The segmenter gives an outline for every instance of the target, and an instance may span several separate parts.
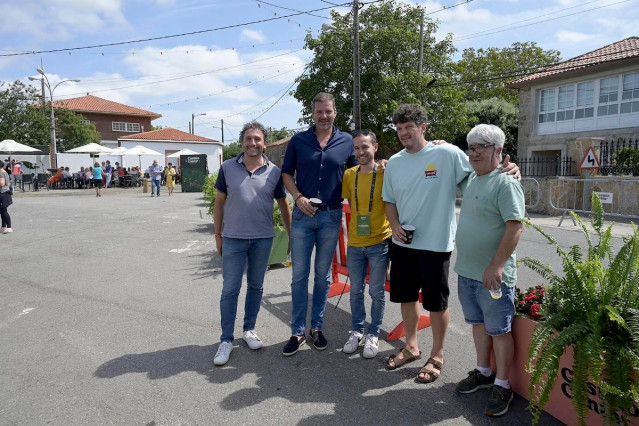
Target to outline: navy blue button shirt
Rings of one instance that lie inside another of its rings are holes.
[[[358,164],[355,157],[351,135],[335,128],[326,146],[322,149],[312,126],[308,130],[297,133],[292,137],[287,146],[281,171],[295,177],[297,187],[303,196],[310,198],[315,197],[321,199],[324,205],[334,205],[342,202],[341,194],[343,175],[345,170]]]

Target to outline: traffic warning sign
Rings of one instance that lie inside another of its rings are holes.
[[[593,147],[589,147],[580,164],[579,168],[582,170],[597,170],[601,168],[600,163],[593,149]]]

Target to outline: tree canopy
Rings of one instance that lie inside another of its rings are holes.
[[[26,145],[44,145],[49,143],[50,138],[49,123],[49,118],[44,116],[41,109],[34,107],[37,103],[39,98],[37,91],[34,87],[27,86],[18,81],[11,84],[0,83],[0,97],[0,140],[11,139]]]

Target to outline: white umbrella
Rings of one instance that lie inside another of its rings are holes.
[[[65,151],[65,153],[79,153],[98,154],[102,153],[106,154],[110,154],[112,151],[112,149],[102,145],[95,143],[89,143],[89,144],[81,146]]]
[[[200,153],[193,151],[187,148],[181,150],[171,154],[166,157],[174,158],[178,158],[182,155],[199,155]]]
[[[11,154],[18,153],[41,153],[42,151],[27,145],[22,144],[10,139],[7,139],[0,142],[0,153],[5,154],[9,154],[9,160],[11,160]]]
[[[129,150],[126,148],[121,146],[111,150],[110,155],[120,156],[125,155],[125,153]]]
[[[123,154],[126,155],[137,155],[139,158],[139,163],[141,169],[141,156],[144,155],[153,155],[162,156],[163,154],[161,153],[141,145],[138,145],[134,147],[127,150],[128,151]]]

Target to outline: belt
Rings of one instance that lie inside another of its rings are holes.
[[[341,203],[337,203],[329,205],[322,205],[317,209],[320,211],[324,211],[341,210],[342,208],[342,203],[340,202]]]

